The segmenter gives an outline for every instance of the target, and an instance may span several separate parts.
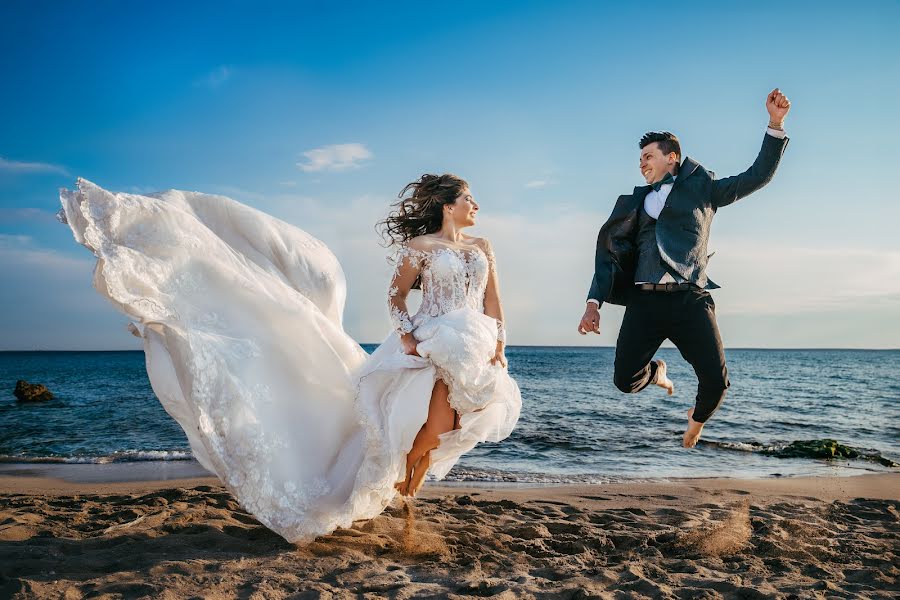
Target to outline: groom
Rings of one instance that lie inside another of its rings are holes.
[[[769,122],[759,155],[747,171],[722,180],[690,158],[682,158],[678,137],[668,132],[645,134],[640,141],[640,170],[648,185],[635,187],[632,194],[619,196],[611,215],[598,234],[595,258],[595,271],[578,333],[599,332],[601,303],[606,302],[624,305],[626,310],[617,341],[614,371],[615,385],[623,392],[636,393],[653,383],[673,394],[674,386],[667,376],[665,361],[651,360],[665,338],[671,340],[694,370],[699,381],[695,407],[688,411],[688,426],[683,438],[683,447],[695,447],[705,422],[720,405],[730,384],[712,297],[707,290],[720,287],[706,277],[707,245],[711,223],[717,209],[757,191],[772,179],[788,141],[783,126],[791,102],[776,87],[766,99]]]

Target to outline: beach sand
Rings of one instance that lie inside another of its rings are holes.
[[[900,593],[898,559],[900,552],[900,474],[749,480],[722,479],[578,486],[535,487],[426,485],[421,497],[407,504],[399,499],[380,517],[321,538],[306,546],[293,546],[258,523],[210,476],[148,481],[97,481],[98,477],[57,478],[61,470],[31,469],[0,476],[0,597],[37,598],[393,598],[896,598]]]

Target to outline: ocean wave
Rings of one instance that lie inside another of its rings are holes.
[[[479,469],[460,467],[454,467],[442,482],[475,482],[498,483],[554,484],[587,484],[596,485],[613,483],[651,481],[652,479],[642,479],[606,476],[597,474],[557,474],[522,472],[504,471],[483,468]]]
[[[189,451],[175,450],[128,450],[110,453],[106,455],[50,456],[6,455],[0,455],[0,463],[49,463],[72,464],[101,464],[150,461],[176,461],[193,460],[193,456]]]

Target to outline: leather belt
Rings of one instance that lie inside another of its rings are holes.
[[[693,283],[686,283],[669,282],[656,284],[652,283],[644,283],[636,284],[637,289],[644,291],[669,292],[682,291],[701,288]]]

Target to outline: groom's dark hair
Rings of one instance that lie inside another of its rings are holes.
[[[652,143],[657,142],[663,155],[667,155],[673,152],[676,153],[678,160],[681,161],[681,152],[679,140],[672,132],[648,132],[644,134],[639,143],[639,148],[642,149]]]

